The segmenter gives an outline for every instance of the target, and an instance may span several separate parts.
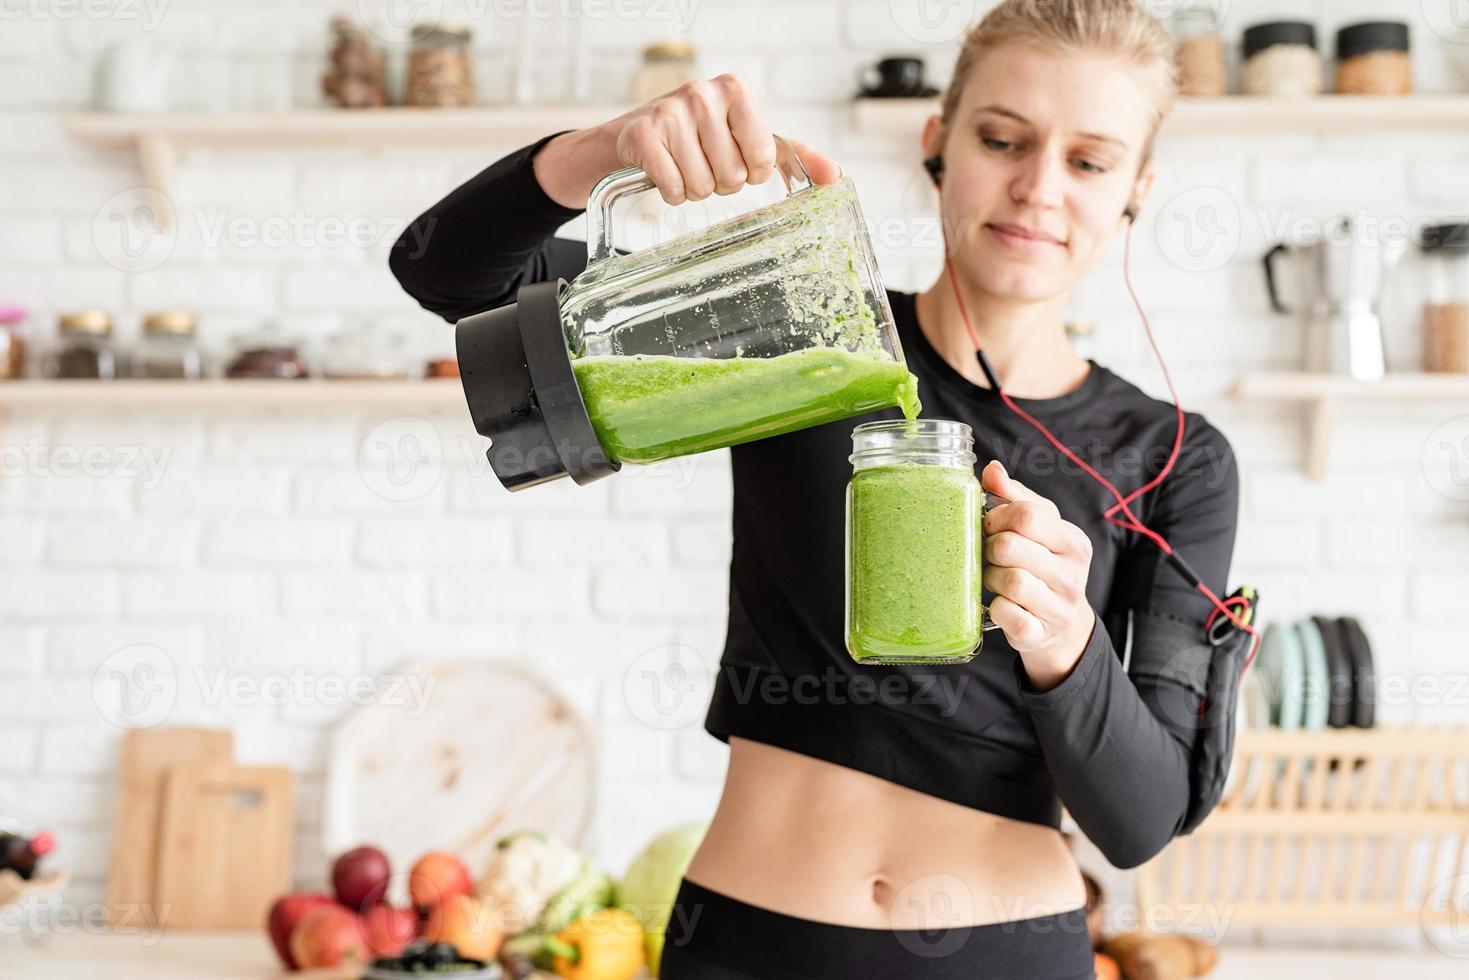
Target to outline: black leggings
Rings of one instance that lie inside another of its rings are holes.
[[[769,980],[946,978],[969,980],[1092,980],[1094,960],[1083,909],[1007,922],[934,930],[885,930],[833,925],[784,915],[742,902],[683,879],[666,934],[660,973],[661,980]]]

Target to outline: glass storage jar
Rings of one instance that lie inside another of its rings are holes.
[[[984,631],[992,628],[983,599],[982,521],[986,498],[975,471],[972,430],[963,422],[925,419],[869,422],[853,429],[852,475],[846,495],[846,646],[856,662],[871,664],[955,664],[969,661],[980,652]]]
[[[405,339],[401,333],[389,330],[360,327],[333,334],[327,342],[322,372],[325,377],[342,380],[369,380],[406,379],[410,373],[404,349]]]
[[[15,380],[24,377],[26,370],[26,361],[27,349],[23,329],[27,314],[25,308],[12,304],[0,304],[0,380]]]
[[[226,377],[241,379],[301,379],[309,376],[309,371],[300,353],[299,344],[273,324],[268,324],[258,332],[238,335],[231,340],[233,352],[225,371]]]
[[[1174,14],[1173,25],[1179,94],[1192,97],[1219,97],[1225,95],[1227,90],[1226,53],[1218,16],[1210,7],[1184,7]]]
[[[1423,230],[1419,242],[1424,268],[1423,340],[1425,369],[1432,372],[1469,373],[1469,223],[1453,223],[1431,226]]]
[[[1409,95],[1414,88],[1408,24],[1394,21],[1377,21],[1354,24],[1344,27],[1338,32],[1336,42],[1336,92],[1340,94],[1375,95]]]
[[[48,378],[113,380],[122,375],[123,360],[113,341],[113,323],[111,315],[101,310],[85,310],[58,317],[58,341],[44,361],[43,372]]]
[[[680,85],[697,77],[694,48],[685,42],[664,42],[648,46],[643,52],[643,61],[634,78],[632,96],[633,104],[642,104],[674,89]]]
[[[415,25],[411,31],[412,47],[408,58],[407,105],[418,107],[461,107],[474,105],[473,66],[471,44],[472,33],[469,27],[455,24],[432,23]]]
[[[1315,26],[1306,22],[1280,21],[1253,25],[1244,31],[1242,41],[1242,85],[1245,95],[1295,97],[1318,95],[1322,92],[1324,71],[1321,55],[1318,50]]]
[[[130,374],[134,377],[148,379],[198,379],[204,376],[203,358],[196,342],[197,316],[187,311],[169,311],[149,314],[144,318],[142,339],[132,359]]]

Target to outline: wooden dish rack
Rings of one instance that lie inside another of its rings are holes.
[[[1469,726],[1416,726],[1314,731],[1245,728],[1237,732],[1232,770],[1220,805],[1192,834],[1180,837],[1139,870],[1137,891],[1140,909],[1213,907],[1226,910],[1231,925],[1438,926],[1469,914]]]

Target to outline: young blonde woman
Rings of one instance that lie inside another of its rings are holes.
[[[1058,829],[1062,805],[1115,865],[1143,863],[1200,813],[1190,762],[1208,732],[1195,721],[1204,686],[1168,666],[1199,655],[1197,635],[1211,602],[1172,573],[1153,544],[1100,518],[1116,500],[1070,465],[990,387],[976,360],[976,337],[1010,397],[1126,492],[1156,476],[1178,429],[1174,409],[1069,348],[1062,321],[1069,295],[1131,219],[1153,182],[1152,140],[1173,96],[1171,44],[1165,30],[1133,0],[1005,0],[968,33],[941,108],[914,148],[935,178],[950,262],[925,292],[888,295],[928,415],[972,424],[985,487],[1010,501],[986,516],[985,579],[997,632],[974,661],[959,667],[858,667],[843,648],[843,500],[853,419],[733,448],[733,555],[727,641],[705,728],[731,746],[723,798],[679,892],[662,962],[665,978],[830,977],[1082,978],[1093,975],[1080,872]],[[581,271],[585,246],[553,237],[608,172],[630,165],[646,170],[671,205],[767,180],[776,155],[772,133],[741,79],[726,75],[681,87],[599,127],[551,135],[497,162],[430,209],[404,235],[390,262],[402,285],[427,308],[451,321],[513,300],[520,285]],[[1238,487],[1229,443],[1201,417],[1190,414],[1180,466],[1131,506],[1142,521],[1169,539],[1218,595],[1227,577],[1235,533]],[[838,180],[839,165],[807,146],[796,147],[815,182]],[[846,697],[858,675],[882,679],[873,698]]]

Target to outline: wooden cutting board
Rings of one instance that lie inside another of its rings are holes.
[[[579,849],[589,847],[597,792],[596,753],[587,724],[579,712],[544,679],[517,666],[494,662],[447,661],[409,665],[398,675],[432,682],[419,698],[400,696],[357,708],[334,728],[329,744],[322,833],[325,852],[330,858],[361,844],[373,844],[387,853],[400,885],[414,862],[429,850],[447,850],[460,856],[477,878],[489,862],[496,841],[511,831],[530,829],[546,832]]]
[[[294,818],[291,771],[287,768],[242,766],[227,762],[203,762],[177,765],[167,774],[155,898],[165,928],[260,928],[271,903],[290,888]]]
[[[230,731],[184,728],[130,730],[123,742],[118,766],[119,778],[107,888],[108,919],[114,927],[133,928],[156,923],[152,907],[165,776],[169,769],[179,764],[212,760],[229,761],[233,754],[233,738]]]

